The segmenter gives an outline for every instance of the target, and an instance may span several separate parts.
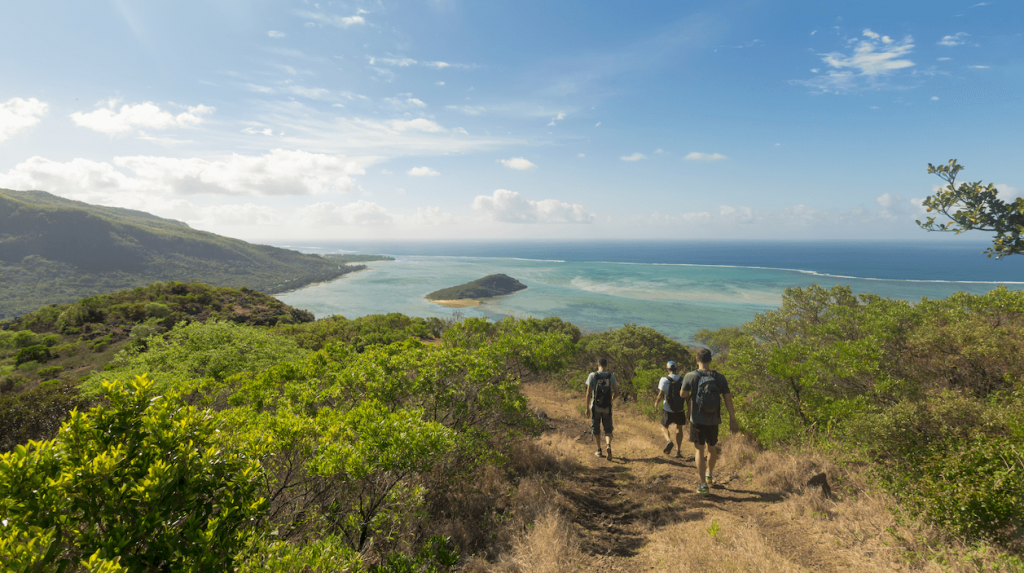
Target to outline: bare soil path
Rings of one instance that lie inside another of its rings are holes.
[[[539,441],[575,457],[582,467],[577,474],[559,484],[559,492],[569,500],[568,512],[580,541],[584,561],[578,569],[585,571],[676,571],[689,569],[685,544],[699,544],[713,549],[706,554],[714,559],[717,551],[749,551],[750,555],[720,555],[723,560],[733,559],[739,570],[770,570],[830,572],[863,570],[829,550],[828,541],[803,523],[776,509],[785,498],[781,493],[757,490],[736,468],[743,466],[730,457],[730,439],[725,437],[711,495],[704,497],[696,493],[697,473],[691,444],[684,439],[681,459],[661,452],[665,442],[657,423],[647,420],[628,407],[616,407],[614,417],[613,460],[594,456],[595,447],[583,409],[584,393],[567,393],[546,382],[533,382],[523,386],[533,408],[550,426]],[[720,543],[726,534],[738,536],[729,543]]]

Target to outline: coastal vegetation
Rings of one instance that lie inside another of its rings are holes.
[[[547,539],[551,570],[573,570],[558,555],[577,555],[572,534],[550,504],[569,496],[581,465],[539,450],[535,436],[549,426],[544,414],[530,409],[522,383],[553,383],[575,393],[598,357],[608,357],[623,389],[617,416],[658,416],[650,406],[666,359],[692,364],[687,347],[648,327],[629,325],[603,332],[585,332],[561,319],[423,319],[396,314],[317,320],[252,291],[169,283],[42,309],[0,326],[5,375],[23,377],[22,365],[33,362],[36,375],[73,344],[88,345],[104,337],[117,352],[53,383],[17,382],[0,397],[0,435],[13,436],[0,459],[0,561],[18,570],[198,570],[229,567],[241,571],[448,571],[455,565],[478,572],[512,554],[523,566],[502,565],[501,571],[530,570],[540,557],[524,556],[534,530]],[[737,464],[777,477],[784,465],[825,467],[834,488],[833,506],[810,500],[799,477],[786,477],[781,491],[806,501],[816,519],[834,519],[843,504],[883,494],[899,525],[873,534],[911,566],[954,560],[949,547],[968,548],[957,571],[1022,567],[1024,496],[1024,386],[1024,293],[1000,288],[982,296],[961,294],[915,304],[818,286],[786,290],[782,307],[739,327],[700,332],[695,339],[715,351],[715,368],[728,375],[747,442],[731,442]],[[740,527],[727,520],[729,530],[704,533],[723,545]],[[631,484],[638,494],[655,485]]]
[[[518,280],[504,274],[493,274],[464,284],[438,290],[425,295],[428,300],[437,301],[453,301],[484,298],[504,295],[528,288]]]
[[[294,289],[316,282],[328,281],[366,267],[289,250],[246,242],[192,229],[182,222],[164,219],[139,211],[94,205],[60,198],[42,191],[13,191],[0,189],[0,320],[24,314],[50,303],[71,303],[88,296],[142,286],[159,281],[203,282],[214,286],[245,287],[267,293],[276,293]]]

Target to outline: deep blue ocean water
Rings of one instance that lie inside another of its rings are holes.
[[[738,325],[780,305],[784,289],[792,287],[848,285],[853,291],[913,301],[942,298],[960,290],[980,294],[1003,284],[1014,290],[1024,289],[1024,255],[993,260],[981,253],[987,246],[985,242],[937,240],[908,242],[806,242],[558,241],[449,241],[374,241],[290,244],[290,248],[313,253],[347,252],[394,255],[395,261],[370,263],[368,270],[278,296],[283,302],[312,311],[318,318],[338,313],[351,318],[375,313],[398,312],[415,316],[451,316],[454,310],[425,300],[424,294],[499,272],[513,276],[529,286],[526,290],[458,311],[464,315],[499,319],[504,316],[559,316],[588,330],[602,330],[632,323],[650,326],[685,342],[699,329]]]

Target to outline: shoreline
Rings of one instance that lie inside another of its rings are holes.
[[[429,302],[436,303],[449,308],[467,308],[479,306],[484,302],[477,299],[466,299],[444,300],[437,300],[427,299]]]

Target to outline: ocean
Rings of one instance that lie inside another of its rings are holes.
[[[393,261],[367,263],[368,269],[336,280],[277,295],[284,303],[310,311],[318,318],[339,314],[349,318],[391,312],[423,317],[482,316],[496,321],[506,316],[537,317],[558,316],[588,331],[601,331],[631,323],[648,326],[685,343],[700,329],[739,325],[781,305],[784,289],[794,287],[848,285],[854,292],[913,301],[942,298],[959,291],[981,294],[1003,285],[1012,290],[1024,289],[1024,256],[1012,256],[998,261],[981,254],[988,244],[974,241],[850,242],[539,241],[502,242],[366,241],[292,244],[287,247],[305,252],[382,254],[396,257]],[[424,294],[500,272],[522,281],[528,288],[515,294],[491,299],[476,307],[454,309],[426,301]]]

